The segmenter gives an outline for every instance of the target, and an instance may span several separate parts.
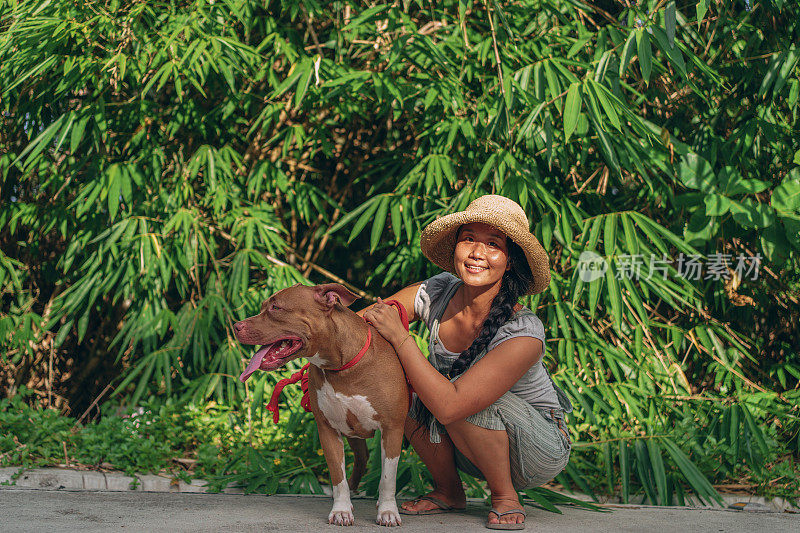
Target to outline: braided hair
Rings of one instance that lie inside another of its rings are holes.
[[[520,247],[507,237],[508,261],[511,267],[503,274],[500,290],[493,300],[489,313],[482,326],[480,333],[468,348],[459,355],[448,372],[439,371],[451,378],[460,375],[467,370],[475,359],[489,344],[496,334],[498,329],[510,319],[514,312],[514,308],[520,297],[524,295],[532,279],[532,274],[526,256]],[[418,414],[419,429],[428,427],[433,417],[432,413],[420,402]],[[456,236],[460,235],[460,227]]]

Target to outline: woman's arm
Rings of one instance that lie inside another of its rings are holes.
[[[414,284],[407,286],[384,300],[397,300],[404,306],[407,312],[409,323],[414,322],[420,318],[415,315],[414,308],[414,301],[419,287],[423,282],[421,281]],[[377,304],[373,304],[355,313],[362,317],[363,317],[364,313],[376,305]]]
[[[438,372],[428,361],[403,327],[395,309],[385,304],[378,297],[378,302],[364,310],[364,318],[374,326],[382,336],[392,344],[411,384],[422,402],[441,423],[446,424],[465,418],[489,406],[505,393],[535,364],[542,358],[543,345],[540,339],[524,336],[511,338],[497,345],[452,383]]]
[[[446,424],[463,419],[484,409],[493,403],[516,383],[530,367],[542,358],[542,340],[531,337],[522,336],[506,340],[490,351],[459,377],[455,382],[451,382],[437,371],[426,359],[414,342],[403,339],[394,345],[409,380],[423,403],[442,424]]]

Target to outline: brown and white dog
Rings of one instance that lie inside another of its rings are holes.
[[[405,419],[409,408],[409,395],[403,370],[392,345],[348,307],[358,297],[339,284],[304,286],[299,284],[278,292],[263,303],[259,314],[236,323],[233,328],[240,343],[260,346],[239,380],[244,381],[257,370],[271,371],[280,368],[289,361],[303,357],[310,363],[308,378],[310,406],[317,423],[320,442],[330,472],[334,503],[328,518],[330,524],[353,525],[354,519],[349,489],[356,489],[366,464],[367,448],[364,439],[372,437],[377,429],[381,432],[382,471],[377,506],[377,524],[388,526],[400,525],[401,521],[395,498],[397,469],[402,443]],[[355,461],[351,480],[346,479],[342,435],[347,438],[354,453]],[[342,370],[365,346],[369,335],[372,341],[362,358],[354,365]]]

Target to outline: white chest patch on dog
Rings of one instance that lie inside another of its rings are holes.
[[[331,384],[325,381],[317,392],[317,402],[320,410],[331,426],[342,434],[349,436],[355,436],[354,428],[350,424],[354,422],[363,430],[370,431],[380,429],[380,425],[375,418],[376,412],[366,397],[362,395],[347,396],[334,390]],[[351,416],[348,422],[348,412]]]

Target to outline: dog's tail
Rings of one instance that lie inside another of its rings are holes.
[[[354,464],[352,474],[348,482],[348,486],[351,491],[355,491],[356,490],[361,479],[366,470],[366,466],[368,455],[368,451],[365,439],[347,437],[348,442],[354,455]]]

